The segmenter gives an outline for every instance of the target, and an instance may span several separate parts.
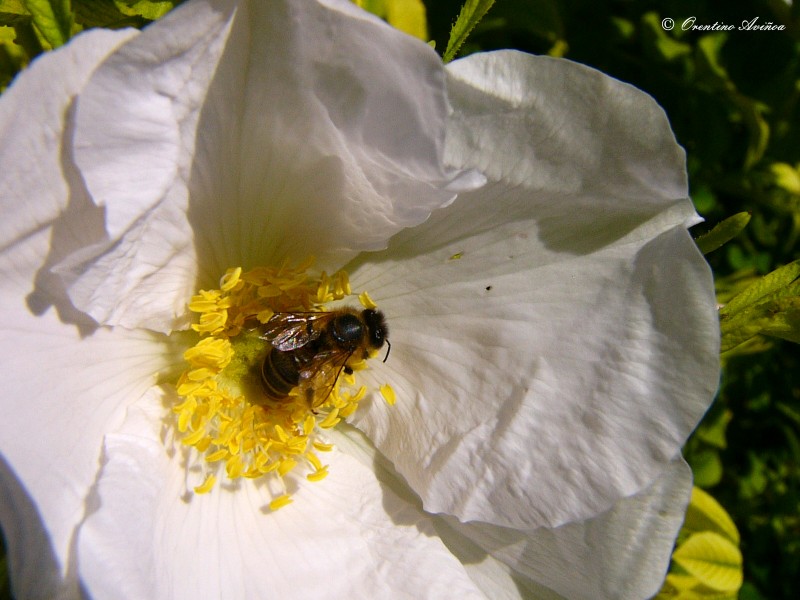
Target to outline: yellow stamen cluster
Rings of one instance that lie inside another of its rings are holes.
[[[219,289],[201,291],[190,300],[189,309],[200,315],[193,328],[202,338],[183,355],[189,366],[177,381],[177,392],[183,400],[173,409],[177,416],[177,427],[182,443],[197,450],[206,464],[206,479],[193,490],[200,495],[212,489],[222,468],[229,479],[269,477],[274,498],[269,507],[274,510],[292,502],[283,479],[299,465],[305,465],[310,481],[319,481],[329,473],[316,453],[330,451],[332,446],[317,439],[318,430],[332,427],[355,411],[368,390],[356,384],[355,371],[365,367],[365,360],[348,363],[350,373],[342,373],[325,401],[312,409],[294,391],[282,402],[270,402],[263,394],[254,371],[269,350],[268,343],[260,337],[259,325],[267,323],[276,312],[304,312],[323,311],[326,303],[341,300],[352,293],[346,273],[340,272],[330,277],[323,273],[314,281],[306,273],[310,262],[294,268],[257,268],[245,273],[239,268],[229,269],[221,279]],[[372,302],[365,293],[359,298],[364,305]],[[394,400],[382,389],[383,396],[392,404]]]

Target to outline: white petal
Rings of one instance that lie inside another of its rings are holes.
[[[0,503],[0,518],[7,536],[11,569],[16,597],[55,597],[61,585],[70,598],[75,575],[69,558],[74,529],[84,516],[86,497],[98,470],[103,436],[121,422],[127,406],[153,384],[156,374],[169,365],[168,346],[148,333],[94,329],[62,319],[71,312],[49,309],[44,314],[34,314],[28,303],[36,300],[33,293],[27,297],[18,286],[4,286],[0,293],[0,360],[4,366],[0,380],[0,409],[4,415],[0,422],[0,449],[3,455],[2,482],[4,502]],[[32,247],[47,248],[46,230],[28,238],[24,247],[16,246],[2,253],[0,276],[6,284],[15,280],[13,269],[22,268],[35,272],[27,258],[40,261],[45,252],[28,254]]]
[[[66,227],[54,231],[50,225],[69,202],[80,202],[79,182],[64,143],[70,133],[65,127],[74,97],[101,59],[135,32],[95,31],[78,36],[72,43],[35,61],[0,98],[0,200],[3,217],[0,223],[0,354],[3,367],[0,384],[0,448],[2,455],[0,519],[5,530],[13,588],[16,597],[75,597],[76,581],[68,569],[68,553],[74,526],[82,516],[84,496],[95,476],[104,420],[113,418],[122,394],[135,385],[141,341],[117,345],[104,331],[83,340],[77,324],[68,325],[60,320],[72,317],[69,306],[61,306],[62,313],[44,312],[57,298],[57,291],[45,273],[52,256],[51,239],[60,238],[67,244],[75,232]],[[125,376],[114,384],[106,379],[121,368]],[[85,219],[83,233],[90,236],[91,224]]]
[[[685,215],[685,223],[692,224],[699,220],[688,200],[684,152],[677,144],[664,112],[647,94],[595,70],[563,59],[536,57],[511,50],[474,55],[449,64],[448,92],[455,109],[448,133],[448,160],[457,165],[477,167],[490,179],[512,187],[518,185],[537,195],[528,201],[551,205],[557,199],[567,208],[559,213],[538,215],[538,220],[553,218],[570,221],[577,232],[567,240],[551,240],[571,251],[578,251],[573,242],[588,229],[593,233],[587,245],[602,235],[604,226],[616,225],[606,236],[617,237],[622,226],[631,228],[667,209],[669,204],[678,204]],[[628,223],[614,223],[626,212]]]
[[[504,54],[475,61],[494,60],[501,75],[517,69],[515,92],[530,94],[530,102],[493,97],[461,82],[453,96],[457,134],[473,154],[459,166],[480,166],[490,177],[507,177],[479,191],[464,194],[421,226],[394,237],[387,252],[363,257],[349,267],[354,289],[367,289],[387,315],[392,349],[388,362],[365,372],[374,383],[391,382],[399,399],[393,408],[378,401],[358,412],[354,421],[392,461],[423,500],[426,510],[517,528],[558,525],[596,515],[655,480],[671,460],[710,403],[717,385],[719,335],[710,270],[683,226],[695,216],[686,194],[682,157],[661,110],[644,94],[591,70],[568,63]],[[596,156],[616,156],[617,168],[606,173],[593,171]],[[574,153],[574,178],[559,185],[558,174]],[[502,139],[521,140],[527,134],[530,150],[515,143],[504,149]],[[534,88],[529,80],[542,64],[545,75]],[[589,156],[580,149],[590,143],[595,148]],[[550,117],[538,118],[543,105]]]
[[[379,484],[373,472],[354,459],[336,451],[324,456],[332,472],[322,483],[301,482],[293,503],[273,513],[266,509],[269,499],[260,483],[247,480],[234,486],[219,483],[208,496],[186,494],[186,478],[181,452],[169,457],[160,438],[162,405],[158,397],[132,411],[121,432],[106,438],[106,459],[97,487],[97,510],[83,523],[78,540],[79,566],[84,582],[93,597],[136,598],[428,598],[483,598],[462,567],[435,535],[428,521],[412,507]]]
[[[239,1],[232,16],[206,1],[187,3],[121,50],[99,70],[80,100],[76,141],[78,160],[94,200],[107,210],[108,243],[90,247],[63,265],[73,302],[101,323],[169,329],[183,310],[187,295],[196,284],[196,263],[204,285],[214,281],[231,265],[253,266],[317,256],[324,267],[332,257],[353,256],[357,250],[382,248],[393,233],[424,220],[431,210],[451,200],[455,193],[447,189],[460,172],[442,168],[447,108],[443,69],[435,51],[346,3],[282,2]],[[166,311],[158,312],[149,299],[154,293],[171,298]]]
[[[447,547],[462,564],[470,577],[486,596],[494,600],[516,600],[522,598],[535,598],[539,600],[557,600],[562,598],[551,590],[519,574],[479,546],[460,531],[461,525],[445,515],[428,515],[437,534]],[[382,486],[389,489],[410,504],[416,506],[422,513],[422,503],[389,461],[378,452],[368,439],[358,430],[343,423],[329,432],[330,441],[340,450],[358,460],[364,465],[374,470]]]
[[[68,205],[76,214],[82,212],[80,233],[73,231],[74,222],[54,232],[53,236],[62,246],[74,248],[77,244],[76,237],[81,237],[80,244],[102,233],[98,222],[86,208],[82,182],[74,165],[70,144],[73,132],[70,126],[74,105],[74,98],[99,63],[117,46],[136,34],[135,30],[113,32],[97,31],[78,36],[72,44],[57,52],[44,55],[23,72],[3,95],[0,104],[0,164],[2,168],[0,182],[0,199],[3,217],[0,221],[0,253],[13,245],[25,245],[28,237],[47,230]],[[61,258],[54,249],[46,246],[38,248],[40,262],[46,255],[48,265]],[[26,286],[30,284],[34,274],[18,266],[16,270]],[[39,283],[46,285],[44,264],[36,264],[34,269],[41,269]],[[7,268],[13,266],[10,261],[5,261]]]
[[[657,593],[664,581],[675,539],[683,521],[691,490],[692,480],[691,470],[679,456],[652,485],[635,496],[621,500],[611,510],[588,521],[567,524],[555,529],[542,528],[527,533],[480,524],[454,524],[454,528],[518,572],[573,600],[618,600],[650,598]]]
[[[102,240],[92,240],[59,264],[57,270],[67,286],[72,303],[100,323],[167,331],[186,324],[177,319],[185,314],[187,300],[195,290],[197,271],[192,232],[186,213],[189,196],[185,185],[192,167],[193,147],[198,118],[228,32],[231,3],[192,2],[164,18],[117,52],[100,67],[80,96],[76,119],[75,154],[93,203],[103,209],[106,231]]]

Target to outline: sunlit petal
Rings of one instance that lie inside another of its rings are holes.
[[[16,593],[21,597],[55,597],[58,593],[74,594],[76,582],[69,555],[74,528],[83,516],[85,497],[96,475],[103,436],[124,414],[126,401],[142,393],[165,365],[163,346],[145,333],[120,333],[114,336],[77,314],[63,299],[63,293],[46,268],[53,258],[51,241],[58,238],[68,247],[80,234],[91,232],[91,222],[87,219],[82,230],[75,221],[61,222],[55,228],[52,223],[68,204],[76,206],[83,202],[82,190],[69,153],[63,151],[63,139],[72,133],[67,125],[73,97],[98,62],[133,33],[95,32],[78,37],[72,44],[37,61],[4,95],[0,111],[0,161],[16,175],[0,179],[3,212],[0,263],[0,352],[2,356],[2,417],[0,427],[3,454],[2,481],[4,502],[0,506]]]
[[[350,267],[353,286],[368,289],[387,316],[393,346],[389,362],[374,369],[375,384],[387,379],[398,396],[392,409],[379,401],[359,412],[355,421],[393,462],[425,502],[426,510],[513,527],[553,526],[593,516],[652,482],[670,462],[709,404],[717,385],[718,330],[710,271],[684,227],[696,218],[686,194],[682,157],[662,112],[648,96],[582,66],[505,53],[474,58],[482,77],[493,78],[497,66],[499,85],[491,86],[464,69],[452,87],[458,122],[453,128],[463,145],[453,156],[490,174],[489,187],[464,194],[421,226],[395,237],[386,252],[362,257]],[[571,99],[555,105],[541,101],[541,95]],[[527,85],[501,85],[513,73]],[[527,135],[530,152],[519,146]]]
[[[207,285],[230,265],[249,267],[317,256],[322,266],[339,263],[361,250],[383,248],[392,233],[425,220],[431,210],[453,199],[455,187],[476,185],[481,179],[442,167],[447,109],[443,69],[435,51],[345,3],[283,2],[241,1],[233,10],[225,3],[191,2],[154,25],[104,63],[81,96],[76,137],[77,157],[93,199],[106,209],[107,240],[77,253],[60,267],[74,303],[101,323],[167,330],[180,325],[184,300],[200,277]],[[172,300],[159,308],[149,300],[156,294]]]
[[[188,495],[181,451],[169,458],[160,437],[160,398],[153,393],[131,412],[119,433],[106,437],[105,461],[96,490],[96,510],[82,526],[78,543],[79,559],[88,589],[95,597],[136,598],[249,598],[272,597],[311,598],[439,598],[443,597],[484,598],[461,565],[436,536],[428,517],[379,484],[373,469],[340,452],[330,452],[325,458],[337,475],[317,484],[302,480],[291,505],[271,512],[267,507],[271,497],[252,480],[233,486],[218,486],[207,496]]]
[[[659,590],[666,574],[676,535],[682,524],[692,485],[691,470],[680,457],[673,461],[661,477],[637,495],[621,500],[609,511],[587,521],[570,523],[554,529],[542,528],[528,532],[477,524],[454,524],[454,529],[470,538],[493,556],[507,564],[518,573],[550,588],[567,598],[591,600],[616,600],[650,598]]]

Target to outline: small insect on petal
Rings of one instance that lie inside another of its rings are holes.
[[[356,375],[388,342],[388,331],[383,315],[365,292],[360,297],[363,308],[345,306],[329,309],[322,304],[353,295],[347,272],[339,271],[332,276],[321,273],[316,279],[305,272],[310,263],[292,269],[286,262],[280,268],[258,267],[244,273],[240,267],[228,269],[220,280],[220,289],[199,291],[190,301],[190,309],[200,315],[193,327],[200,335],[197,343],[183,353],[188,366],[174,383],[180,399],[171,412],[182,443],[201,454],[206,464],[214,464],[216,474],[194,489],[199,493],[207,493],[221,474],[229,479],[266,477],[281,484],[303,458],[310,468],[307,479],[315,482],[327,477],[328,467],[323,465],[314,453],[330,451],[333,446],[315,439],[321,430],[334,427],[345,417],[354,413],[367,388],[357,385]],[[274,510],[292,502],[288,494],[275,498],[269,506]]]

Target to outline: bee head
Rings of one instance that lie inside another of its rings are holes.
[[[377,350],[381,348],[386,343],[391,348],[388,338],[388,330],[383,313],[372,309],[365,309],[362,313],[362,317],[367,327],[367,343],[372,349]],[[387,355],[384,359],[384,363],[388,357],[388,350]]]

